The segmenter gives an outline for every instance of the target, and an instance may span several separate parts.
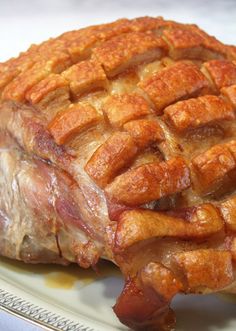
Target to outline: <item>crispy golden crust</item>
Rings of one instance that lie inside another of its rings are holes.
[[[230,61],[224,60],[211,60],[213,61],[206,62],[204,65],[205,67],[208,71],[215,85],[218,89],[236,84],[236,65]]]
[[[87,92],[93,91],[97,89],[105,89],[107,80],[105,73],[100,64],[96,61],[91,60],[87,60],[74,65],[68,69],[63,72],[62,75],[69,83],[71,92],[74,97],[78,97],[84,93]]]
[[[140,205],[176,193],[180,192],[190,186],[190,175],[189,170],[184,160],[180,158],[174,158],[166,162],[157,163],[159,162],[144,164],[117,177],[111,184],[107,186],[106,191],[107,195],[119,203],[124,203],[125,205],[134,206]]]
[[[222,202],[220,208],[223,215],[224,219],[226,223],[226,227],[230,230],[234,232],[236,231],[236,197],[234,196]]]
[[[190,219],[187,221],[180,217],[173,216],[163,213],[146,210],[134,210],[123,212],[119,219],[118,229],[116,233],[116,249],[122,250],[138,242],[152,238],[159,237],[171,237],[184,239],[191,238],[193,239],[206,238],[214,234],[223,230],[224,224],[222,219],[220,216],[219,211],[209,204],[204,204],[192,210]]]
[[[104,187],[116,176],[117,172],[123,168],[128,166],[135,156],[137,152],[137,148],[132,137],[126,133],[115,133],[96,151],[86,165],[85,170],[93,179],[99,186]]]
[[[66,109],[61,112],[54,118],[52,122],[49,123],[48,128],[50,132],[54,138],[57,144],[63,144],[70,139],[75,135],[82,132],[87,129],[95,125],[100,121],[100,117],[96,110],[92,106],[80,104],[71,105]]]
[[[3,99],[8,100],[13,100],[21,102],[25,100],[26,93],[35,85],[52,73],[59,73],[64,70],[67,66],[71,64],[69,57],[63,54],[62,56],[56,56],[51,58],[47,61],[42,61],[33,65],[33,67],[21,73],[8,84],[4,90],[2,94]]]
[[[227,97],[232,104],[235,110],[236,106],[236,85],[231,85],[233,86],[222,88],[222,90],[221,91],[224,96]]]
[[[155,105],[157,113],[161,113],[164,108],[169,105],[181,99],[200,93],[202,89],[208,86],[208,83],[206,79],[199,69],[193,64],[179,62],[163,70],[159,73],[155,74],[146,80],[140,82],[139,86],[145,91]]]
[[[42,101],[47,99],[49,105],[53,98],[54,99],[58,98],[58,95],[62,93],[66,96],[64,97],[69,100],[69,92],[68,83],[61,75],[55,74],[51,74],[41,81],[33,86],[26,94],[26,100],[30,102],[32,104],[38,104],[44,102]],[[44,104],[45,106],[45,101]]]
[[[148,147],[155,143],[159,143],[165,139],[163,130],[162,129],[159,124],[152,119],[140,119],[138,120],[130,121],[124,125],[124,129],[135,139],[135,142],[140,149],[143,149]]]
[[[147,101],[143,97],[133,93],[134,94],[130,94],[114,95],[110,96],[103,106],[103,110],[112,126],[117,128],[122,127],[125,123],[138,118],[143,117],[151,113],[150,107]]]
[[[211,249],[207,250],[200,250],[192,252],[193,251],[178,254],[176,257],[177,264],[184,270],[184,275],[186,276],[188,285],[190,292],[192,291],[201,293],[206,286],[211,290],[217,290],[225,287],[230,284],[233,280],[233,275],[232,258],[230,252],[226,251],[219,251]]]
[[[150,62],[155,59],[161,58],[165,54],[166,46],[165,42],[161,39],[150,33],[136,32],[132,32],[134,33],[129,33],[115,37],[97,47],[94,51],[94,55],[98,61],[102,64],[108,77],[112,77],[129,68],[135,66],[144,62]]]
[[[111,23],[72,31],[38,45],[33,45],[24,53],[0,65],[0,134],[9,135],[31,161],[40,158],[52,172],[58,169],[74,180],[68,185],[72,192],[78,186],[79,190],[72,205],[63,197],[63,190],[59,190],[62,199],[55,209],[55,218],[60,214],[83,225],[86,238],[81,241],[72,236],[66,246],[72,255],[61,257],[55,261],[76,261],[85,267],[95,264],[100,256],[111,259],[119,265],[126,278],[126,285],[114,309],[121,321],[138,330],[172,330],[175,320],[173,313],[169,308],[171,298],[179,292],[204,293],[223,290],[235,282],[235,270],[232,260],[236,261],[236,202],[235,198],[236,180],[236,47],[223,44],[194,25],[178,23],[157,18],[144,17],[131,20],[124,19]],[[82,216],[81,220],[75,217],[75,208],[78,204]],[[29,200],[32,196],[24,185],[23,190]],[[47,192],[41,181],[41,192]]]
[[[235,150],[236,145],[236,141],[233,140],[228,143],[220,145],[215,146],[203,153],[195,157],[192,161],[193,166],[195,171],[198,178],[199,183],[203,192],[208,192],[217,188],[220,183],[225,180],[225,177],[230,176],[230,172],[235,169],[236,165],[235,159],[236,155]]]
[[[193,129],[219,121],[230,121],[235,119],[235,112],[232,106],[221,98],[216,96],[210,95],[205,96],[201,97],[184,101],[180,101],[173,105],[165,108],[164,112],[166,120],[177,132],[181,133],[187,130]]]

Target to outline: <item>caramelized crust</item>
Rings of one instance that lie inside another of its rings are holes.
[[[236,153],[235,149],[236,145],[236,141],[232,141],[229,143],[215,146],[203,153],[195,157],[192,161],[193,166],[199,182],[201,190],[206,193],[208,193],[213,190],[216,190],[219,185],[229,176],[230,179],[230,172],[235,169],[236,165],[235,161],[236,157]]]
[[[67,81],[60,75],[56,74],[52,74],[47,77],[39,82],[39,83],[34,85],[26,94],[26,100],[30,102],[30,103],[34,105],[40,103],[45,105],[45,103],[49,104],[54,100],[63,95],[66,100],[69,100],[69,90]],[[62,103],[61,97],[60,99],[60,103]]]
[[[0,73],[0,97],[2,93],[2,92],[6,85],[8,85],[19,73],[20,72],[16,69],[12,68],[13,69],[6,70],[6,71],[2,69],[2,71]]]
[[[180,49],[186,49],[200,46],[202,42],[202,37],[195,32],[188,29],[181,29],[176,28],[174,29],[168,29],[164,31],[163,30],[163,35],[169,42],[172,46],[173,48]]]
[[[70,60],[68,56],[64,55],[61,57],[57,57],[53,58],[48,61],[41,62],[37,63],[31,68],[20,74],[9,84],[7,85],[2,94],[2,100],[13,100],[23,102],[26,94],[33,86],[52,73],[59,73],[64,70],[64,68],[70,64]]]
[[[103,110],[107,117],[111,125],[116,128],[121,127],[127,122],[144,116],[150,114],[150,107],[146,100],[143,97],[133,93],[134,94],[126,94],[114,95],[110,96],[103,106]]]
[[[101,65],[96,61],[91,60],[87,60],[74,65],[69,68],[62,73],[62,77],[64,77],[69,83],[71,92],[74,97],[78,97],[86,92],[93,91],[99,89],[105,89],[107,81],[105,73],[103,70]]]
[[[176,258],[177,263],[183,271],[188,283],[188,285],[190,292],[193,291],[201,293],[206,292],[206,288],[209,288],[211,290],[216,291],[225,287],[231,283],[233,279],[233,274],[232,261],[231,254],[227,251],[219,251],[212,249],[206,249],[204,250],[191,251],[178,254]]]
[[[230,104],[219,97],[211,95],[207,95],[202,97],[201,97],[184,101],[180,101],[175,104],[165,108],[164,112],[166,120],[177,132],[181,133],[187,130],[193,129],[219,121],[227,120],[228,121],[235,119],[235,114],[234,110]]]
[[[101,257],[115,262],[123,272],[126,284],[114,308],[118,318],[132,329],[147,331],[154,330],[169,331],[174,329],[175,317],[169,302],[178,293],[204,293],[220,291],[235,291],[236,232],[236,132],[236,47],[223,44],[194,25],[178,23],[157,18],[143,17],[135,19],[122,19],[115,22],[68,32],[38,45],[33,45],[25,52],[0,65],[0,254],[28,262],[76,263],[85,268],[95,265]]]
[[[124,125],[124,129],[133,137],[137,145],[140,149],[143,149],[155,143],[159,143],[165,139],[163,131],[158,123],[153,120],[143,119],[139,119],[141,120],[137,120],[131,121],[129,122]]]
[[[236,109],[236,85],[232,85],[232,86],[224,88],[223,87],[221,91],[224,96],[228,98],[232,105],[233,105],[234,109]]]
[[[145,91],[155,105],[157,114],[160,114],[165,107],[181,99],[183,99],[193,95],[199,94],[202,90],[208,86],[208,82],[197,66],[188,63],[182,62],[177,62],[177,63],[163,70],[159,73],[154,74],[149,78],[140,82],[139,86]]]
[[[236,237],[233,237],[230,243],[230,247],[229,247],[231,255],[232,255],[232,259],[234,263],[236,260]]]
[[[234,195],[233,197],[228,199],[225,201],[221,203],[221,212],[224,218],[224,220],[226,224],[227,229],[231,231],[236,231],[236,198]]]
[[[204,63],[204,67],[207,69],[215,85],[218,89],[222,89],[220,88],[225,87],[235,84],[236,84],[236,66],[233,62],[225,60],[214,60]]]
[[[195,238],[206,238],[218,232],[223,230],[224,224],[218,211],[210,204],[204,204],[189,211],[190,216],[187,220],[183,218],[169,215],[164,213],[147,210],[136,210],[126,211],[119,217],[119,223],[116,234],[116,249],[124,249],[138,242],[157,237],[171,237],[184,239]]]
[[[223,48],[218,41],[211,37],[207,35],[202,31],[195,26],[188,26],[188,28],[182,28],[168,29],[163,32],[164,40],[166,40],[170,47],[170,56],[175,59],[188,58],[188,59],[207,60],[214,58],[221,57],[221,53],[223,52]]]
[[[175,295],[183,289],[183,286],[179,279],[177,279],[175,275],[172,272],[172,271],[162,265],[158,263],[151,262],[141,270],[141,278],[143,283],[148,287],[153,287],[160,297],[167,302],[171,300]]]
[[[115,133],[102,145],[95,152],[90,159],[86,165],[85,170],[90,176],[100,187],[104,187],[114,178],[118,171],[125,167],[129,167],[128,166],[135,156],[137,152],[137,148],[132,137],[126,133]]]
[[[130,206],[134,206],[142,204],[182,191],[190,186],[190,177],[189,170],[184,160],[180,158],[174,158],[168,161],[160,163],[156,162],[143,165],[133,169],[117,177],[111,184],[106,187],[106,194],[116,201]]]
[[[166,50],[166,45],[162,39],[157,37],[153,34],[150,33],[134,32],[133,33],[129,33],[115,37],[104,43],[100,46],[96,47],[93,53],[96,58],[103,66],[106,73],[108,77],[112,77],[129,68],[144,62],[150,62],[155,59],[162,57]]]
[[[218,59],[224,58],[228,58],[232,59],[232,53],[229,49],[213,36],[208,35],[205,31],[201,30],[197,25],[192,25],[192,24],[187,28],[190,28],[192,32],[194,32],[198,34],[202,39],[202,44],[205,49],[206,49],[207,53],[210,51],[211,57],[211,58],[215,59],[220,58]]]
[[[96,110],[90,105],[84,105],[79,103],[77,104],[71,105],[66,109],[58,114],[49,125],[48,128],[50,132],[54,138],[58,145],[63,144],[70,139],[76,134],[80,133],[97,124],[100,119],[100,117]]]

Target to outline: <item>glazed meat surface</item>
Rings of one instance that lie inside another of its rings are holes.
[[[144,17],[131,20],[122,19],[112,23],[72,31],[38,45],[32,45],[28,50],[0,65],[0,255],[30,263],[77,263],[83,268],[94,267],[100,258],[109,259],[118,265],[125,277],[125,286],[113,309],[121,322],[136,330],[174,330],[175,316],[169,305],[177,293],[235,292],[236,233],[236,119],[236,47],[223,44],[194,25],[178,23],[157,18]]]

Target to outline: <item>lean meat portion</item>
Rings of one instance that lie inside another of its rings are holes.
[[[178,23],[157,18],[144,17],[131,20],[123,19],[116,22],[69,32],[38,45],[33,45],[24,53],[0,65],[0,255],[30,263],[54,263],[67,264],[74,262],[85,268],[94,267],[100,258],[111,260],[119,266],[125,278],[125,287],[113,309],[121,322],[136,330],[174,330],[175,318],[170,306],[171,299],[178,293],[235,292],[236,234],[236,120],[236,47],[223,44],[194,25]]]

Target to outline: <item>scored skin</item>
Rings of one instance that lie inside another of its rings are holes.
[[[97,124],[99,121],[100,117],[96,110],[89,105],[78,104],[74,105],[71,105],[66,109],[60,113],[48,127],[48,129],[54,138],[54,139],[58,145],[62,145],[74,136]]]
[[[130,206],[135,206],[143,204],[182,191],[190,186],[190,176],[188,168],[185,163],[181,158],[174,158],[166,162],[155,162],[142,165],[118,176],[111,184],[107,186],[106,191],[107,194],[120,203]]]
[[[146,80],[142,81],[139,85],[147,94],[153,102],[156,110],[158,114],[162,113],[162,110],[167,106],[176,101],[191,95],[197,94],[201,92],[204,88],[208,87],[208,82],[203,74],[199,71],[197,67],[192,64],[188,64],[179,62],[172,66],[163,70],[159,73],[155,74]],[[178,78],[181,77],[181,84]]]
[[[69,82],[71,91],[73,97],[77,98],[81,95],[86,92],[90,92],[91,90],[102,89],[106,87],[107,79],[105,73],[100,63],[92,60],[87,60],[74,65],[62,73],[62,76]]]
[[[215,85],[218,89],[225,87],[230,86],[236,83],[235,76],[236,78],[236,64],[233,63],[229,61],[223,60],[213,60],[205,63],[205,67],[209,73]]]
[[[134,94],[124,94],[121,96],[118,95],[109,97],[103,107],[103,110],[107,117],[110,124],[114,127],[118,128],[123,126],[127,122],[131,121],[132,119],[136,119],[140,117],[143,117],[151,113],[150,107],[147,101],[142,97],[138,95],[133,93]]]
[[[219,184],[219,181],[223,181],[228,177],[233,179],[233,175],[232,171],[236,169],[236,141],[233,140],[228,143],[220,145],[215,146],[203,153],[195,157],[192,161],[193,167],[195,168],[198,179],[200,186],[204,193],[211,191],[214,186]]]
[[[180,101],[175,104],[165,108],[164,114],[165,112],[166,121],[179,133],[196,128],[203,126],[207,124],[216,122],[220,120],[226,120],[230,121],[235,119],[235,113],[233,108],[230,103],[216,96],[207,95],[205,96],[185,101]]]
[[[166,45],[163,39],[158,38],[154,35],[150,34],[146,34],[141,32],[135,32],[133,33],[129,33],[115,37],[108,41],[95,48],[94,55],[97,60],[101,63],[108,77],[113,77],[125,70],[127,66],[134,65],[144,62],[150,62],[155,59],[161,58],[166,52]]]
[[[32,263],[43,262],[63,263],[76,262],[83,267],[95,266],[100,256],[112,260],[121,268],[127,284],[113,309],[122,322],[137,330],[172,330],[175,323],[175,317],[169,307],[172,297],[180,292],[200,292],[235,291],[232,261],[236,260],[236,225],[234,187],[236,175],[235,119],[236,101],[236,72],[235,67],[236,47],[224,45],[194,25],[185,25],[157,18],[144,17],[132,20],[123,19],[116,22],[69,32],[41,44],[32,46],[17,58],[0,64],[0,109],[1,115],[0,132],[0,188],[4,197],[0,202],[0,246],[2,255]]]

